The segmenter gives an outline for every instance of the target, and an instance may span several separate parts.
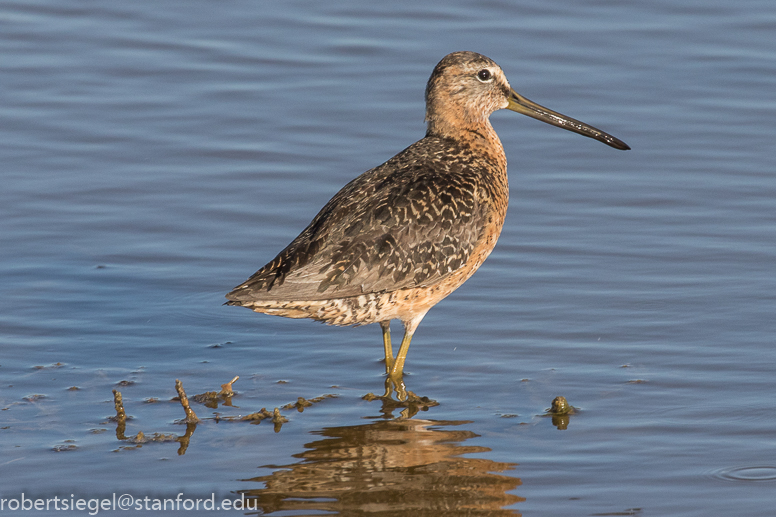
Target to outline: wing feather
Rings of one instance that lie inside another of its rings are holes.
[[[464,265],[482,235],[483,223],[490,209],[486,189],[479,188],[478,175],[471,173],[472,163],[458,166],[449,160],[439,161],[437,156],[422,152],[421,140],[384,164],[366,172],[348,184],[329,201],[301,234],[274,259],[226,296],[234,302],[269,300],[322,300],[431,285],[442,280]]]

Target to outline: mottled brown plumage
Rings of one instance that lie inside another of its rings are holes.
[[[400,377],[412,334],[428,310],[466,281],[490,254],[500,234],[507,208],[509,191],[504,150],[487,117],[496,110],[507,108],[591,137],[618,148],[627,149],[626,144],[594,128],[541,107],[514,93],[499,66],[487,57],[471,52],[456,52],[445,57],[433,70],[426,89],[426,136],[380,166],[370,170],[350,182],[327,203],[305,230],[269,263],[227,295],[229,305],[240,305],[258,312],[294,318],[310,318],[336,325],[356,325],[380,322],[383,329],[387,371],[393,378]],[[406,333],[397,358],[393,360],[388,323],[392,319],[401,319]]]

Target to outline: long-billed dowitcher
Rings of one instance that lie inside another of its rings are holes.
[[[387,373],[391,379],[400,380],[411,338],[428,310],[459,287],[474,273],[493,250],[504,223],[508,201],[507,164],[503,147],[488,118],[495,110],[508,109],[600,141],[619,150],[630,149],[624,142],[598,129],[538,105],[513,91],[500,66],[490,59],[474,52],[455,52],[444,57],[433,70],[425,90],[427,135],[383,164],[360,175],[339,191],[324,207],[301,234],[265,266],[227,295],[228,304],[247,307],[257,312],[294,318],[310,318],[335,325],[381,324]],[[392,319],[401,320],[406,330],[397,355],[393,356],[389,324]]]

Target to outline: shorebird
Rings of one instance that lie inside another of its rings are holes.
[[[464,283],[481,265],[495,247],[505,219],[509,195],[506,158],[503,147],[488,117],[499,109],[511,110],[602,142],[616,149],[628,150],[630,146],[603,131],[532,102],[513,90],[500,67],[492,59],[473,52],[455,52],[444,57],[435,67],[425,89],[427,131],[424,137],[384,163],[354,178],[327,203],[298,237],[261,269],[226,295],[229,304],[246,307],[261,313],[294,318],[310,318],[334,325],[357,325],[379,323],[382,329],[386,371],[390,380],[400,381],[411,338],[427,311]],[[402,321],[405,331],[398,353],[394,359],[389,323],[394,319]]]

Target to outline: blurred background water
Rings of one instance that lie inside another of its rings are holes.
[[[31,0],[0,5],[0,497],[103,497],[113,492],[144,496],[251,496],[263,514],[366,513],[382,515],[716,515],[763,516],[772,511],[776,478],[776,346],[776,129],[776,6],[766,0],[621,3],[612,1],[391,3],[145,2],[127,3]],[[473,279],[430,312],[416,334],[406,367],[408,388],[439,403],[407,420],[360,396],[383,390],[380,331],[376,326],[344,329],[260,315],[222,304],[223,295],[283,249],[342,185],[424,136],[423,89],[433,66],[448,52],[473,49],[499,62],[516,90],[534,101],[608,131],[632,146],[627,154],[506,111],[492,116],[510,163],[511,205],[500,243]],[[178,443],[133,444],[116,438],[111,389],[121,390],[129,416],[126,434],[185,434],[173,381],[180,378],[190,395],[215,389],[239,374],[233,407],[193,405],[202,419],[180,455]],[[276,434],[271,424],[216,422],[212,414],[239,415],[329,393],[336,395],[303,411],[283,410],[289,420]],[[580,410],[561,425],[541,416],[557,394]]]

